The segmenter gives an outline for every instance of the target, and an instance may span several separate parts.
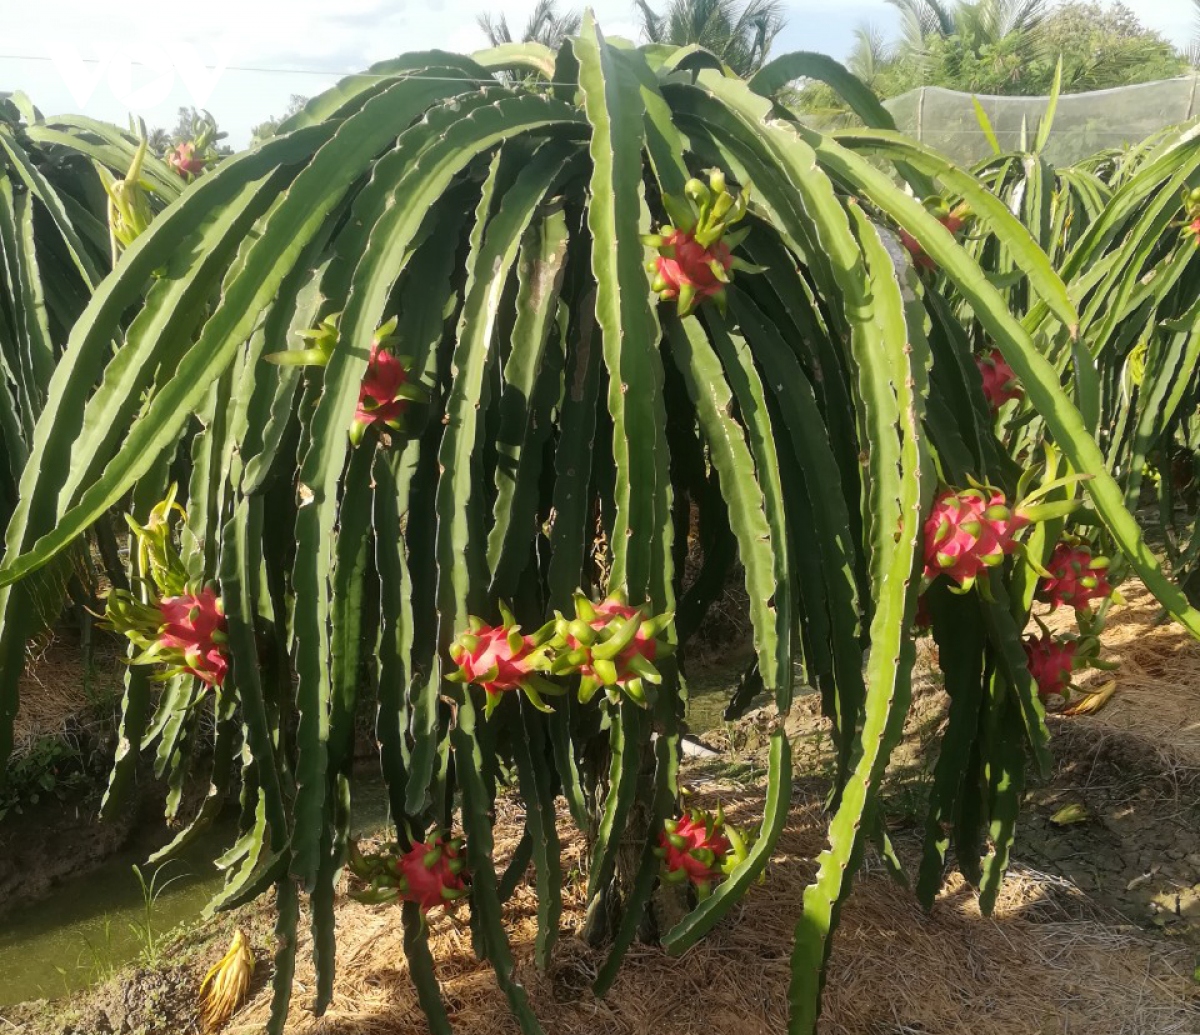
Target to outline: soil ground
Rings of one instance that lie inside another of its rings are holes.
[[[994,916],[980,917],[974,894],[954,873],[929,917],[868,857],[835,937],[821,1035],[1200,1035],[1200,987],[1194,974],[1200,943],[1200,647],[1174,626],[1157,623],[1158,608],[1140,587],[1128,586],[1105,635],[1107,657],[1121,669],[1088,677],[1098,684],[1116,678],[1116,694],[1097,715],[1050,717],[1056,770],[1028,791],[1012,868]],[[773,1035],[784,1030],[791,930],[826,832],[822,808],[831,745],[813,697],[805,697],[787,722],[798,774],[789,825],[763,885],[753,888],[733,918],[678,960],[649,945],[634,946],[609,996],[597,1001],[588,988],[604,956],[579,941],[583,891],[577,879],[568,885],[560,938],[550,973],[538,973],[532,962],[536,901],[532,887],[522,887],[505,909],[519,973],[548,1035],[695,1035]],[[195,992],[206,970],[221,954],[235,925],[245,929],[260,959],[250,999],[225,1030],[242,1035],[260,1031],[268,1011],[271,943],[268,901],[184,932],[158,968],[127,970],[105,985],[60,1004],[33,1003],[5,1011],[8,1030],[28,1035],[172,1035],[197,1030]],[[407,977],[395,909],[342,900],[338,905],[339,973],[333,1006],[321,1020],[306,1012],[314,985],[304,936],[289,1035],[406,1035],[426,1031]],[[753,827],[762,812],[762,749],[771,719],[766,709],[706,736],[721,758],[687,764],[683,778],[698,805],[721,803],[734,821]],[[438,972],[456,1033],[503,1035],[517,1030],[488,966],[476,963],[464,919],[436,916],[431,927]],[[920,667],[914,707],[887,785],[887,807],[898,852],[909,860],[920,840],[909,818],[918,814],[932,756],[922,746],[937,735],[945,700],[926,652]],[[502,861],[515,845],[520,817],[511,803],[497,817],[497,857]],[[1059,828],[1049,818],[1067,803],[1084,807],[1087,821]],[[574,836],[564,840],[564,872],[578,872],[584,845]]]

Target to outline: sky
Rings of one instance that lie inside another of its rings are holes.
[[[45,114],[76,113],[123,124],[132,110],[151,126],[174,127],[180,105],[211,110],[235,147],[247,144],[252,126],[282,112],[293,94],[312,96],[333,85],[340,76],[408,51],[436,48],[469,53],[487,44],[475,21],[482,11],[503,12],[518,32],[535,0],[205,0],[165,5],[98,3],[93,0],[0,0],[0,23],[6,26],[0,45],[0,90],[24,90]],[[885,0],[786,0],[787,24],[772,53],[804,49],[846,57],[855,27],[869,21],[891,33],[899,18]],[[1125,0],[1144,22],[1180,45],[1190,41],[1196,18],[1193,0]],[[591,0],[604,33],[637,38],[633,0]]]

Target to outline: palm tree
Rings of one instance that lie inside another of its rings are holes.
[[[577,33],[581,23],[581,15],[577,10],[559,14],[555,0],[538,0],[521,36],[520,42],[537,42],[555,50],[560,47],[564,39]],[[514,42],[513,36],[504,14],[494,17],[490,14],[483,14],[476,20],[493,47]]]
[[[643,0],[636,0],[642,20],[642,33],[649,42],[678,45],[697,44],[712,52],[742,76],[751,74],[764,64],[774,40],[785,24],[781,0],[748,0],[743,4],[735,0],[670,0],[665,12],[657,13]]]
[[[977,54],[1003,41],[1011,43],[1019,37],[1031,47],[1036,46],[1038,31],[1051,7],[1050,0],[963,0],[950,4],[943,0],[887,0],[900,11],[902,18],[900,48],[907,56],[919,58],[926,54],[932,41],[957,37],[965,47]]]
[[[893,49],[888,43],[878,26],[865,22],[854,30],[855,43],[846,63],[849,70],[867,85],[874,89],[880,77],[887,69]]]

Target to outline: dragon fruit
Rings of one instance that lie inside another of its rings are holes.
[[[661,675],[654,664],[655,660],[671,653],[674,646],[659,637],[674,618],[669,612],[647,619],[643,607],[633,607],[614,595],[596,605],[580,592],[575,595],[576,617],[571,620],[556,612],[555,633],[550,645],[554,653],[550,671],[555,675],[578,675],[580,679],[579,700],[585,703],[603,686],[613,703],[618,702],[622,691],[641,706],[648,703],[646,684],[661,684]]]
[[[678,230],[663,235],[662,252],[656,262],[658,276],[653,286],[663,300],[676,299],[689,293],[694,297],[691,303],[680,302],[681,309],[723,292],[733,260],[729,247],[721,240],[706,249],[689,232]]]
[[[133,534],[143,590],[138,595],[125,590],[113,590],[107,595],[104,626],[122,634],[141,651],[129,661],[133,664],[164,664],[158,679],[168,679],[181,674],[193,675],[209,686],[222,687],[229,668],[225,617],[220,597],[212,586],[194,587],[173,540],[172,521],[177,517],[186,521],[186,512],[175,500],[176,486],[172,486],[167,497],[153,508],[144,526],[128,515],[126,520]]]
[[[531,636],[522,634],[510,611],[501,603],[502,625],[489,625],[474,616],[470,617],[468,631],[461,634],[448,650],[458,670],[446,676],[449,681],[478,685],[485,691],[485,716],[489,719],[506,691],[522,690],[534,706],[544,711],[551,711],[542,698],[546,695],[559,695],[564,691],[540,675],[550,664],[544,648],[555,628],[552,622]]]
[[[421,386],[410,381],[410,363],[393,351],[398,318],[394,316],[376,330],[369,348],[367,369],[360,386],[358,402],[350,429],[351,442],[356,446],[361,443],[369,426],[382,425],[397,431],[404,431],[404,418],[411,402],[428,402],[428,394]],[[308,348],[275,353],[264,358],[279,366],[327,366],[339,339],[340,312],[326,315],[317,328],[298,332],[309,344]]]
[[[410,849],[398,857],[395,866],[398,877],[397,887],[402,900],[417,903],[423,915],[435,906],[452,904],[467,894],[463,873],[465,862],[461,856],[462,841],[458,839],[447,840],[441,832],[435,832],[427,841],[414,843]]]
[[[965,226],[971,214],[969,207],[965,202],[952,211],[943,199],[931,198],[926,201],[926,207],[950,233],[957,235]],[[920,244],[907,230],[900,228],[898,234],[901,243],[910,254],[915,267],[919,270],[931,271],[937,268],[936,262],[924,250]]]
[[[198,594],[192,593],[161,599],[157,605],[164,621],[157,638],[160,648],[157,655],[163,661],[175,660],[178,668],[210,685],[221,687],[226,676],[228,661],[225,651],[226,635],[226,621],[220,601],[212,587],[205,587]]]
[[[390,845],[381,853],[363,855],[355,842],[350,844],[347,867],[368,886],[350,891],[350,896],[359,901],[374,904],[399,900],[416,903],[423,915],[436,906],[452,908],[458,900],[468,894],[462,838],[447,838],[444,832],[435,827],[421,840],[414,839],[407,850],[401,851],[397,845]]]
[[[408,372],[400,359],[395,356],[376,340],[371,345],[367,371],[361,384],[358,403],[354,418],[354,426],[358,431],[352,433],[352,439],[360,440],[367,427],[373,424],[382,423],[398,429],[400,420],[408,407],[409,399],[402,391],[408,382]]]
[[[1110,561],[1105,557],[1094,557],[1087,546],[1061,542],[1056,547],[1046,567],[1051,576],[1044,579],[1040,588],[1040,596],[1055,606],[1069,606],[1078,611],[1086,608],[1091,601],[1107,599],[1114,592],[1106,577]]]
[[[1008,401],[1021,398],[1023,392],[1010,365],[1006,362],[998,349],[993,349],[983,355],[977,356],[975,360],[982,379],[984,395],[994,414]]]
[[[655,276],[652,289],[665,301],[677,300],[679,315],[687,315],[700,302],[711,298],[723,312],[725,301],[725,291],[734,269],[755,273],[759,268],[734,257],[732,250],[746,235],[741,232],[726,236],[729,227],[743,218],[747,210],[747,191],[743,190],[736,199],[728,192],[723,172],[713,171],[707,185],[694,177],[685,184],[683,198],[663,195],[663,204],[675,225],[664,225],[658,234],[643,236],[643,243],[658,250],[659,254],[647,267]]]
[[[1044,631],[1040,637],[1027,636],[1023,644],[1030,674],[1038,688],[1039,695],[1044,698],[1055,694],[1065,696],[1070,687],[1072,673],[1076,665],[1077,642],[1073,640],[1058,638]]]
[[[748,838],[734,825],[726,821],[722,810],[719,806],[715,815],[701,810],[693,810],[680,818],[666,820],[655,853],[662,860],[662,880],[672,884],[692,883],[702,900],[710,894],[713,883],[728,875],[748,854]]]
[[[167,164],[181,176],[186,178],[198,175],[205,169],[205,159],[197,153],[196,143],[189,141],[179,144],[168,153],[166,158]]]
[[[957,583],[961,592],[969,591],[980,573],[1001,563],[1005,555],[1011,554],[1018,547],[1014,535],[1029,522],[1020,512],[1008,507],[1003,493],[989,488],[971,488],[963,491],[945,490],[936,499],[924,526],[925,577],[932,579],[943,573]]]

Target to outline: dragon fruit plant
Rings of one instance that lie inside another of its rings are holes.
[[[834,741],[829,841],[817,858],[794,943],[790,1033],[813,1031],[833,929],[867,840],[887,843],[881,786],[909,698],[917,595],[925,591],[954,707],[939,749],[920,890],[936,896],[950,843],[987,909],[1003,875],[1011,834],[996,834],[985,866],[983,831],[1012,830],[1025,756],[1046,763],[1045,718],[1018,646],[1051,536],[1048,508],[1081,503],[1148,587],[1191,629],[1200,619],[1158,570],[1113,476],[1061,370],[1082,317],[1061,279],[1013,212],[958,167],[878,126],[888,117],[863,97],[865,127],[827,138],[788,113],[785,86],[833,67],[808,55],[784,56],[743,81],[701,51],[610,44],[588,14],[557,54],[533,43],[474,55],[405,54],[314,98],[261,146],[210,167],[146,226],[74,325],[33,432],[0,566],[0,716],[12,717],[30,626],[30,574],[68,554],[113,507],[143,516],[176,479],[189,517],[178,541],[189,593],[219,586],[223,631],[206,605],[187,617],[230,661],[219,695],[181,677],[155,695],[146,666],[131,667],[108,812],[117,808],[148,745],[173,791],[196,770],[210,792],[165,854],[172,855],[232,792],[246,804],[217,909],[273,890],[279,917],[271,1032],[283,1031],[303,914],[312,916],[317,1015],[331,1002],[336,961],[335,896],[356,805],[355,718],[371,711],[393,821],[420,834],[453,815],[461,830],[473,934],[525,1035],[541,1032],[510,945],[502,899],[525,873],[497,874],[493,831],[501,774],[514,774],[539,915],[534,964],[551,969],[564,909],[557,800],[584,834],[588,938],[610,948],[594,988],[609,988],[661,882],[663,822],[676,817],[687,654],[732,571],[744,579],[754,663],[727,698],[731,717],[765,697],[776,710],[760,829],[745,857],[661,942],[681,952],[730,915],[767,865],[790,815],[792,765],[784,727],[797,671],[818,688]],[[1026,393],[1028,424],[1004,430],[969,398],[971,341],[994,345]],[[401,910],[409,972],[434,1035],[451,1031],[416,900]],[[903,229],[938,268],[937,287],[891,262],[888,226]],[[1045,439],[1087,484],[1020,484]],[[921,201],[945,193],[972,206],[971,240],[957,241]],[[1023,272],[1019,290],[996,286],[967,251],[983,240]],[[951,504],[937,485],[970,486],[989,485]],[[549,714],[542,680],[592,701],[560,696]],[[949,597],[986,570],[988,591]]]

